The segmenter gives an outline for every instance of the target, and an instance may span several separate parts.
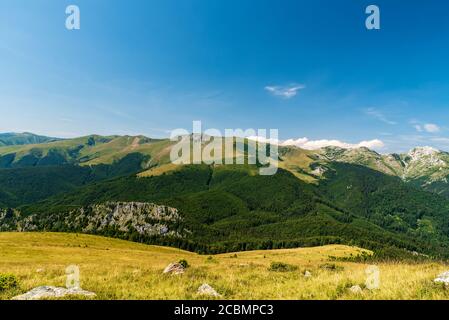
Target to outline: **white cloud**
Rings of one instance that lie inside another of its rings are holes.
[[[282,144],[282,141],[281,141],[277,139],[268,138],[260,136],[248,136],[247,139],[257,141],[263,143],[277,144],[278,145]]]
[[[365,110],[365,114],[366,114],[382,122],[386,123],[390,125],[396,125],[397,123],[397,122],[389,120],[383,113],[378,110],[374,108],[369,108]]]
[[[267,86],[266,85],[265,90],[272,94],[272,95],[281,97],[285,99],[290,99],[296,96],[300,90],[306,89],[304,85],[296,84],[291,84],[293,85],[285,86]]]
[[[430,133],[435,133],[440,131],[440,127],[438,125],[430,123],[423,125],[425,131],[429,132]]]
[[[420,123],[415,120],[413,120],[409,123],[411,123],[417,132],[418,132],[437,133],[441,131],[441,128],[437,125],[432,123],[428,123],[424,124]]]
[[[251,136],[253,137],[248,137],[248,139],[275,144],[278,144],[282,146],[295,146],[303,149],[310,150],[314,150],[319,149],[324,147],[333,146],[348,149],[352,149],[364,147],[371,149],[382,149],[385,145],[382,140],[376,139],[366,141],[362,141],[358,143],[353,144],[333,139],[335,140],[322,139],[324,140],[309,140],[308,138],[290,139],[285,141],[281,141],[273,139],[267,139],[263,137]]]
[[[345,142],[338,140],[329,140],[325,139],[321,140],[310,140],[307,138],[302,138],[295,140],[291,139],[286,141],[281,144],[287,146],[296,146],[303,149],[312,150],[319,149],[325,147],[332,146],[339,147],[347,149],[352,149],[356,148],[365,147],[371,149],[376,149],[383,148],[385,145],[381,140],[377,139],[366,141],[362,141],[358,143],[353,144]]]

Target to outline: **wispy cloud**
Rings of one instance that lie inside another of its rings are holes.
[[[440,127],[438,125],[430,123],[424,125],[424,130],[430,133],[436,133],[440,131]]]
[[[378,110],[374,108],[369,108],[365,110],[365,114],[374,118],[380,121],[390,125],[396,125],[397,123],[397,122],[389,120],[383,113]]]
[[[427,123],[425,124],[415,124],[413,125],[416,131],[421,132],[433,133],[437,133],[441,131],[441,129],[438,125],[431,123]]]
[[[288,86],[266,86],[265,89],[266,91],[275,96],[282,97],[280,98],[286,99],[290,99],[296,96],[300,90],[306,89],[305,85],[299,84],[292,84]]]

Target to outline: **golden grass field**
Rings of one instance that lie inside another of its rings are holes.
[[[97,293],[97,299],[205,299],[195,292],[202,283],[207,283],[216,289],[226,299],[449,299],[449,290],[432,282],[434,278],[449,267],[439,263],[406,264],[402,263],[381,263],[377,265],[380,271],[380,288],[375,290],[364,289],[362,293],[356,294],[350,292],[348,288],[353,285],[359,285],[363,287],[367,277],[365,271],[368,265],[359,263],[330,261],[330,257],[342,257],[362,253],[362,249],[338,245],[297,249],[230,253],[211,256],[204,256],[171,248],[144,245],[115,239],[85,235],[54,233],[0,233],[0,274],[15,274],[19,280],[19,288],[0,292],[0,299],[8,299],[38,286],[46,285],[65,286],[66,277],[64,268],[73,264],[78,265],[81,272],[81,285],[83,289]],[[161,273],[169,263],[178,261],[185,258],[190,266],[183,275],[167,275]],[[267,270],[272,262],[282,262],[297,266],[298,270],[287,272],[277,272]],[[344,268],[341,270],[330,270],[322,267],[327,263],[331,263]],[[312,277],[308,278],[304,276],[305,269],[312,273]]]

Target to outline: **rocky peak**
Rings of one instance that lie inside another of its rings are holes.
[[[432,147],[426,146],[422,147],[417,147],[409,151],[407,155],[413,158],[418,158],[422,157],[435,155],[440,153],[440,151]]]
[[[442,152],[434,148],[426,146],[427,147],[418,147],[411,150],[405,155],[405,162],[409,165],[414,164],[418,164],[426,166],[446,166],[446,162],[442,158]]]

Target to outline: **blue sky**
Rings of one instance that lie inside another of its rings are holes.
[[[76,0],[2,0],[0,6],[0,132],[27,131],[54,136],[69,137],[90,134],[143,134],[153,137],[166,137],[170,130],[177,128],[191,129],[193,120],[202,120],[204,128],[278,128],[282,140],[307,137],[312,144],[320,140],[336,140],[355,145],[363,141],[381,140],[384,146],[375,143],[373,147],[382,152],[401,152],[419,145],[428,145],[449,151],[449,20],[447,16],[449,3],[439,0],[389,1],[339,0],[319,1],[279,0]],[[78,5],[81,11],[81,30],[69,31],[65,28],[65,7],[71,4]],[[365,8],[371,4],[379,5],[381,12],[381,30],[368,31],[365,27]]]

